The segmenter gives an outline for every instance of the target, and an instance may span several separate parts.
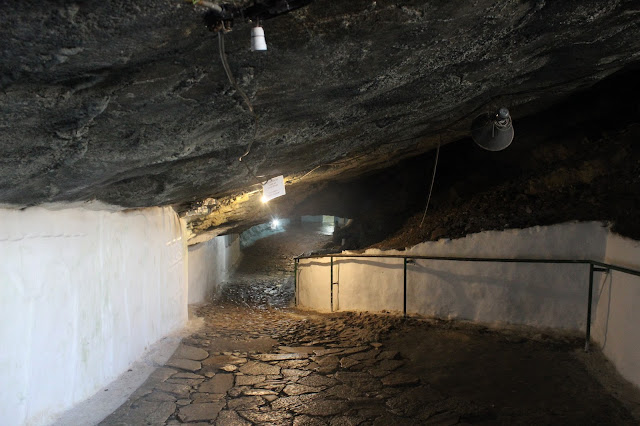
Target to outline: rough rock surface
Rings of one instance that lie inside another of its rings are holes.
[[[446,143],[468,135],[469,122],[479,112],[507,104],[518,119],[539,111],[574,91],[583,89],[640,59],[640,18],[637,1],[543,1],[480,0],[472,2],[380,1],[343,1],[317,0],[307,7],[264,22],[269,48],[265,55],[249,52],[249,26],[240,22],[225,38],[230,66],[241,87],[247,92],[258,116],[257,137],[243,166],[238,160],[254,138],[254,119],[226,78],[218,55],[217,38],[202,25],[202,10],[179,0],[50,2],[2,1],[0,64],[0,204],[27,206],[48,202],[98,200],[126,207],[178,204],[185,209],[208,197],[216,198],[204,206],[206,211],[226,212],[195,230],[199,233],[235,220],[257,221],[268,213],[256,207],[260,195],[248,193],[260,178],[286,174],[293,204],[312,192],[310,185],[330,178],[359,175],[431,149],[440,141]],[[245,201],[242,210],[232,203]]]

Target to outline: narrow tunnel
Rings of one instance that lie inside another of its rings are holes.
[[[37,2],[0,2],[0,299],[0,425],[327,425],[331,426],[560,424],[633,425],[640,424],[640,172],[640,12],[637,2],[492,0],[458,3],[438,1],[216,0]]]

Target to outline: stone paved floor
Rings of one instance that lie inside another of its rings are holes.
[[[493,331],[481,326],[416,318],[405,321],[395,316],[346,313],[323,315],[301,312],[287,306],[293,293],[287,271],[291,265],[284,254],[275,262],[264,262],[264,257],[299,249],[284,233],[260,241],[247,252],[240,271],[216,302],[197,308],[197,315],[204,317],[206,326],[185,340],[170,361],[158,370],[115,412],[103,421],[102,425],[176,425],[180,424],[251,425],[363,425],[545,424],[637,424],[626,409],[614,399],[589,374],[572,353],[581,343],[574,338],[513,331]],[[312,238],[305,243],[318,245],[325,240]],[[302,244],[300,235],[294,235],[296,244]]]

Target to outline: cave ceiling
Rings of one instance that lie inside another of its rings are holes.
[[[259,181],[284,174],[291,205],[304,199],[322,182],[358,176],[469,136],[469,124],[475,115],[508,105],[515,120],[532,115],[640,61],[640,2],[619,0],[529,1],[514,0],[436,1],[342,1],[316,0],[304,7],[263,22],[269,51],[250,52],[250,23],[237,18],[224,39],[230,70],[253,106],[257,121],[227,78],[220,58],[218,36],[202,23],[208,8],[179,0],[46,2],[1,0],[0,27],[0,205],[16,207],[95,200],[126,208],[172,205],[188,219],[195,234],[220,233],[240,224],[257,222],[269,213],[259,206]]]

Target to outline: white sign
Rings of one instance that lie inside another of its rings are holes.
[[[263,196],[262,201],[266,202],[275,198],[285,195],[284,177],[281,175],[267,181],[267,182],[263,184]]]

